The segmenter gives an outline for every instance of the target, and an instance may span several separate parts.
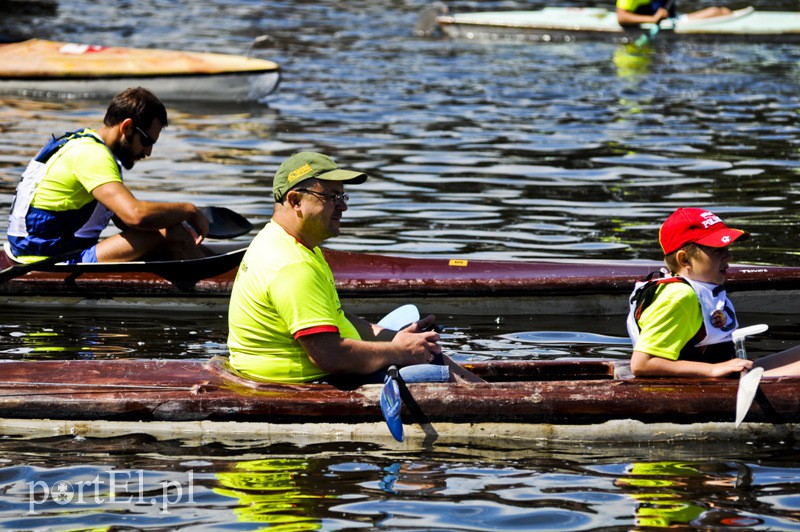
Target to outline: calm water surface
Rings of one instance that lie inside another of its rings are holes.
[[[243,53],[256,35],[269,34],[270,45],[257,53],[281,63],[285,76],[279,89],[262,103],[219,105],[169,101],[170,123],[152,157],[125,175],[140,198],[227,205],[261,225],[271,217],[271,177],[280,162],[295,151],[309,149],[327,152],[344,165],[368,171],[372,179],[353,189],[342,236],[328,244],[339,249],[396,254],[518,260],[544,258],[633,260],[659,258],[655,233],[660,222],[677,206],[708,206],[754,236],[734,249],[738,262],[800,265],[796,250],[800,131],[797,126],[800,47],[796,45],[664,42],[644,51],[598,42],[529,45],[463,42],[411,34],[423,1],[347,1],[91,2],[63,2],[55,13],[4,14],[0,26],[60,41]],[[510,442],[493,442],[491,448],[434,448],[419,450],[361,442],[290,446],[197,445],[135,437],[119,439],[0,440],[0,527],[70,529],[91,527],[308,530],[312,529],[611,530],[687,524],[702,528],[797,529],[800,515],[800,464],[792,441],[766,446],[517,447]],[[0,309],[0,354],[7,358],[207,357],[225,352],[225,318],[220,315],[158,315]],[[591,320],[441,316],[449,327],[444,346],[458,358],[550,358],[560,356],[627,356],[619,319]],[[2,97],[0,105],[0,210],[7,211],[22,167],[50,134],[100,123],[107,101]],[[768,322],[771,332],[749,343],[755,355],[792,345],[799,321],[795,317],[745,316],[744,323]],[[545,1],[451,2],[453,11],[541,8]],[[797,10],[796,2],[756,0],[756,8]],[[581,343],[591,333],[613,338]]]

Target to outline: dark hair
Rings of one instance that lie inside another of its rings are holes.
[[[110,103],[103,121],[105,126],[111,127],[116,125],[128,118],[132,119],[135,125],[145,129],[151,127],[154,119],[158,119],[163,127],[168,126],[167,112],[162,102],[150,91],[141,87],[127,89],[117,94]]]
[[[681,250],[685,251],[687,258],[691,259],[696,258],[699,254],[701,249],[698,244],[691,242],[684,245],[677,250],[665,256],[664,261],[671,273],[675,274],[679,270],[681,265],[678,262],[676,256],[677,252]]]

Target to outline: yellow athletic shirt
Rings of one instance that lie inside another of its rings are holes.
[[[32,207],[59,212],[79,209],[94,200],[92,190],[101,185],[114,181],[122,182],[119,166],[115,158],[106,146],[90,138],[71,139],[48,161],[45,175],[37,187],[31,203]],[[85,132],[100,138],[95,131],[86,128]]]
[[[684,282],[666,283],[658,287],[654,301],[643,312],[638,322],[641,330],[633,350],[672,360],[677,360],[683,347],[696,335],[703,323],[702,314],[698,298],[692,287],[685,283]]]
[[[652,0],[617,0],[616,7],[623,9],[627,11],[634,12],[641,6],[650,4]]]
[[[272,221],[255,238],[245,254],[232,289],[229,311],[229,337],[230,363],[237,371],[258,379],[290,383],[311,381],[328,375],[310,361],[300,343],[294,337],[297,332],[314,327],[335,327],[343,338],[361,339],[359,334],[343,312],[335,286],[333,275],[319,248],[309,249],[290,235],[276,222]]]

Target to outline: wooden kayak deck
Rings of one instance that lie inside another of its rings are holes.
[[[0,93],[46,94],[69,94],[110,96],[132,85],[145,85],[162,99],[251,100],[263,98],[275,89],[280,79],[280,66],[269,60],[228,54],[152,49],[99,46],[33,39],[17,43],[0,44]]]
[[[155,76],[201,74],[215,74],[235,72],[247,73],[270,72],[280,69],[277,64],[267,60],[226,54],[150,49],[97,46],[32,39],[27,41],[0,45],[0,77],[36,79],[50,78]]]
[[[622,315],[627,313],[627,299],[635,282],[661,266],[658,262],[532,262],[400,257],[329,250],[324,251],[332,269],[341,298],[350,311],[366,314],[382,314],[395,307],[412,301],[427,312],[472,315],[544,315]],[[10,306],[91,306],[116,307],[147,306],[150,310],[176,308],[225,311],[237,268],[245,248],[231,250],[220,256],[192,261],[75,265],[58,265],[43,271],[34,271],[0,285],[0,303]],[[738,311],[777,314],[800,313],[800,268],[740,265],[731,267],[727,285]],[[8,257],[0,252],[0,270],[12,265]]]
[[[609,360],[549,361],[477,362],[463,365],[488,381],[480,384],[419,383],[400,386],[404,404],[402,418],[410,438],[430,441],[473,440],[478,438],[607,440],[644,439],[648,441],[713,438],[794,437],[800,420],[800,378],[766,378],[743,427],[737,430],[733,426],[738,379],[637,379],[629,376],[625,362]],[[344,389],[325,384],[289,385],[251,381],[229,371],[223,359],[205,360],[128,360],[0,361],[0,433],[15,434],[48,426],[51,434],[63,426],[84,435],[102,435],[102,425],[108,422],[111,432],[149,432],[151,422],[155,433],[164,433],[166,423],[172,424],[172,437],[181,437],[181,430],[208,439],[231,437],[232,433],[208,434],[217,424],[244,438],[244,434],[268,433],[273,438],[299,431],[310,439],[389,435],[379,407],[380,384]],[[630,434],[617,430],[628,425]]]

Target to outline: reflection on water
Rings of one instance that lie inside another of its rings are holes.
[[[275,458],[249,460],[236,463],[233,471],[224,471],[215,475],[220,486],[214,489],[215,494],[238,501],[234,512],[238,521],[250,523],[260,523],[281,529],[300,530],[318,530],[322,527],[319,519],[321,499],[334,499],[335,497],[318,494],[314,488],[315,478],[324,473],[320,461],[313,458]]]
[[[223,314],[207,314],[200,312],[129,311],[125,313],[86,309],[41,309],[31,310],[0,308],[0,357],[9,359],[150,358],[208,358],[219,355],[227,356],[227,317]],[[441,343],[446,352],[457,361],[551,359],[567,357],[627,359],[631,353],[623,316],[601,316],[587,320],[585,316],[498,316],[438,315],[437,322],[445,327]],[[739,316],[741,324],[769,323],[769,332],[748,339],[748,355],[755,357],[782,350],[797,344],[796,333],[800,317],[788,315],[753,315],[744,313]],[[367,315],[367,319],[377,321],[381,317]]]
[[[264,104],[218,105],[191,103],[170,105],[171,122],[151,160],[140,162],[125,178],[142,198],[230,205],[260,224],[269,219],[271,175],[285,156],[304,148],[327,152],[343,163],[369,172],[373,179],[354,189],[342,236],[330,243],[339,249],[419,255],[441,254],[499,258],[658,258],[656,232],[659,222],[679,205],[708,205],[730,222],[752,231],[755,238],[735,249],[735,259],[744,262],[798,263],[784,229],[796,224],[798,115],[798,47],[782,44],[661,42],[639,49],[609,43],[491,44],[414,37],[411,31],[419,5],[389,3],[252,4],[245,2],[167,11],[164,23],[147,16],[148,4],[119,7],[80,2],[60,5],[58,14],[46,21],[50,37],[113,44],[121,31],[132,45],[180,47],[238,52],[257,34],[269,33],[275,46],[262,52],[284,66],[285,82]],[[4,98],[0,113],[0,209],[7,209],[21,168],[51,133],[98,123],[107,103],[77,100],[53,101]],[[77,21],[125,19],[145,15],[153,27],[95,26]],[[211,21],[224,21],[226,32]],[[456,4],[454,10],[475,8]]]
[[[160,358],[205,358],[220,354],[227,355],[227,322],[225,316],[189,312],[184,315],[153,314],[144,311],[112,314],[102,311],[68,309],[42,310],[17,309],[0,309],[0,357],[8,359],[82,359],[155,357]]]
[[[694,444],[663,449],[601,446],[577,449],[572,446],[549,445],[499,449],[435,448],[420,452],[388,451],[367,443],[331,443],[296,447],[283,445],[238,447],[213,446],[187,447],[176,441],[157,442],[143,436],[101,440],[41,440],[0,442],[3,454],[0,475],[4,503],[0,509],[0,524],[3,528],[62,527],[209,527],[235,524],[242,531],[267,526],[280,530],[328,530],[361,527],[467,530],[584,530],[617,527],[736,527],[790,530],[799,528],[791,499],[798,488],[796,477],[784,458],[797,450],[786,445],[745,450],[738,446]],[[31,452],[42,458],[30,465]],[[59,447],[58,458],[46,451]]]
[[[614,65],[617,69],[617,75],[621,78],[644,76],[650,73],[653,60],[656,56],[656,52],[652,46],[646,46],[642,47],[635,44],[623,44],[616,47],[613,53],[612,60]]]
[[[734,499],[731,493],[734,489],[742,487],[738,480],[741,473],[749,474],[747,467],[735,468],[727,464],[664,461],[662,462],[640,462],[631,464],[626,471],[627,475],[617,480],[617,485],[631,489],[630,497],[637,501],[636,514],[636,525],[643,527],[668,527],[686,525],[712,526],[717,525],[752,526],[762,524],[763,520],[737,514],[735,509],[740,501]],[[703,490],[713,492],[716,500],[712,509],[696,503],[689,494],[697,489],[696,485],[701,485]],[[725,507],[730,508],[726,513]]]

